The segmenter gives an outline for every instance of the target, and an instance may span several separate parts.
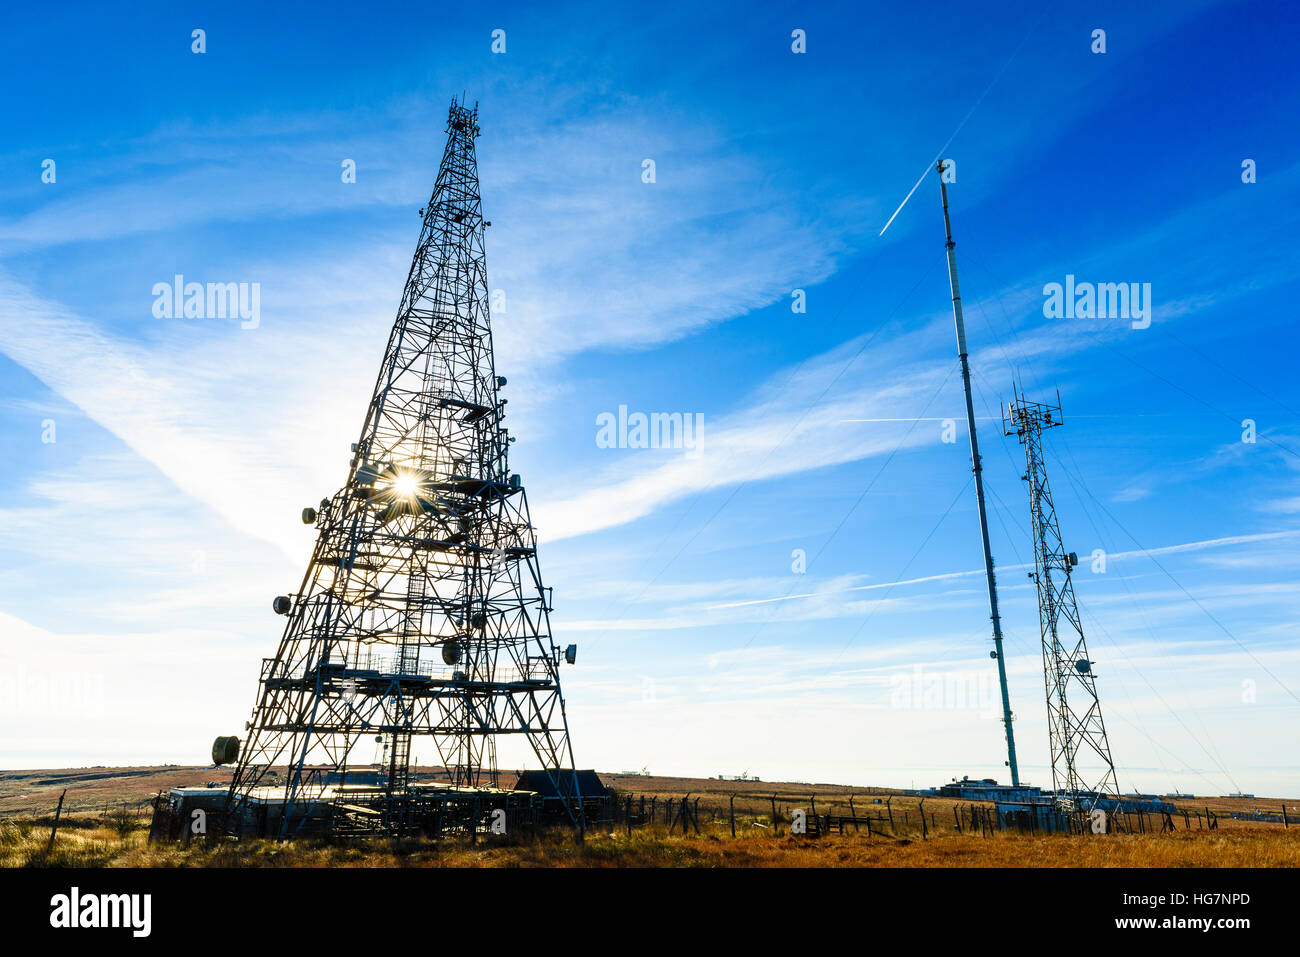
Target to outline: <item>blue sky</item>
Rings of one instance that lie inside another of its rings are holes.
[[[1292,12],[1281,4],[1096,4],[1049,11],[1028,3],[901,11],[860,5],[477,6],[439,12],[426,5],[84,9],[55,22],[36,8],[6,12],[0,196],[0,539],[8,559],[0,568],[0,765],[14,767],[203,761],[212,736],[241,728],[280,628],[269,600],[296,585],[313,543],[297,512],[343,482],[442,150],[446,102],[463,91],[481,106],[480,170],[486,217],[498,371],[507,376],[514,463],[529,489],[558,642],[581,647],[564,678],[578,763],[605,769],[909,786],[967,773],[1006,778],[935,178],[930,175],[882,238],[880,229],[937,152],[957,163],[951,199],[971,348],[1023,778],[1050,784],[1022,453],[995,420],[1017,376],[1033,398],[1061,395],[1067,424],[1046,439],[1064,540],[1083,559],[1075,581],[1123,789],[1300,794],[1294,731],[1300,712],[1296,609],[1300,555],[1300,395],[1295,376],[1293,211],[1299,200]],[[1045,318],[1042,287],[1070,274],[1082,281],[1151,283],[1153,322]],[[258,282],[260,321],[155,318],[151,288],[179,274],[198,282]],[[596,418],[619,409],[703,416],[698,450],[599,448]],[[793,29],[806,30],[807,53],[791,52]],[[206,53],[191,53],[193,29],[206,30]]]

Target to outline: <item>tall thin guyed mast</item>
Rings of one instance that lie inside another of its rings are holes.
[[[970,446],[991,615],[994,650],[992,654],[997,661],[1009,768],[1013,786],[1020,785],[1005,664],[993,558],[991,552],[983,484],[981,459],[978,447],[969,362],[955,256],[955,247],[950,224],[946,186],[943,179],[944,164],[941,160],[938,165],[946,235],[946,248],[954,317],[965,399]]]

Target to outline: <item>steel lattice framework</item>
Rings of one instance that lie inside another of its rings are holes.
[[[561,655],[551,636],[549,590],[543,587],[525,491],[508,464],[509,435],[503,425],[505,379],[495,374],[489,316],[482,213],[475,151],[479,112],[453,100],[447,117],[448,140],[369,409],[342,489],[302,515],[319,530],[314,552],[298,593],[276,601],[288,620],[276,656],[263,662],[259,694],[230,790],[229,805],[236,810],[273,766],[284,766],[285,831],[298,811],[321,799],[325,781],[346,770],[353,747],[371,736],[387,742],[385,788],[398,795],[409,785],[412,736],[429,736],[456,787],[497,786],[496,741],[498,735],[523,735],[577,821],[582,812],[558,671]]]
[[[1072,584],[1071,569],[1077,565],[1077,556],[1064,550],[1041,447],[1043,431],[1063,424],[1059,400],[1055,406],[1030,402],[1018,393],[1003,416],[1006,435],[1015,434],[1025,450],[1027,467],[1023,479],[1028,483],[1035,553],[1035,570],[1032,574],[1037,586],[1053,782],[1058,798],[1090,810],[1099,799],[1120,797],[1093,672]],[[1089,774],[1080,764],[1094,767],[1100,762],[1101,772]]]

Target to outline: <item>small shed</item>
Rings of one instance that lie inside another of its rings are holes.
[[[579,795],[584,799],[608,796],[609,792],[594,770],[579,770],[572,772],[561,770],[552,774],[542,770],[526,770],[521,772],[515,786],[515,790],[535,791],[545,799],[556,799],[562,797],[572,797],[575,776]]]

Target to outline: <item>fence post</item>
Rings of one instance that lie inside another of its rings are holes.
[[[771,797],[771,805],[772,813],[771,817],[773,833],[777,836],[780,834],[778,824],[776,804],[776,796],[774,793]]]
[[[161,789],[159,793],[155,798],[151,799],[150,803],[153,807],[154,813],[150,826],[149,834],[147,839],[147,843],[152,844],[153,842],[155,829],[158,819],[158,810],[161,799]]]
[[[730,829],[732,838],[736,837],[734,805],[735,795],[735,791],[730,795],[729,802],[729,807]]]
[[[963,831],[961,818],[959,812],[959,806],[954,805],[953,809],[955,824],[955,828],[959,834]]]
[[[928,839],[928,833],[926,823],[924,808],[924,800],[922,799],[919,803],[918,808],[921,822],[923,841]]]
[[[886,805],[892,834],[896,833],[891,804],[892,800],[892,795],[886,798]]]
[[[65,788],[60,796],[56,810],[56,814],[52,826],[49,841],[46,852],[47,856],[52,852],[54,845],[62,808],[67,789]]]

